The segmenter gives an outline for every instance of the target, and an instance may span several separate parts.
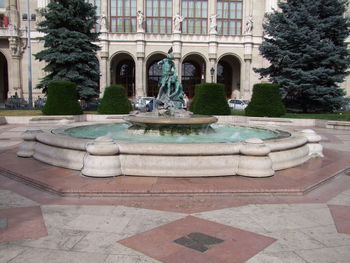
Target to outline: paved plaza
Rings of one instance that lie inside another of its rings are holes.
[[[39,262],[87,262],[153,263],[158,262],[173,263],[234,263],[238,262],[259,263],[279,263],[331,262],[350,263],[350,156],[350,131],[320,128],[312,128],[322,136],[325,156],[322,160],[313,160],[299,167],[281,171],[271,178],[220,177],[216,178],[163,178],[123,177],[108,179],[95,179],[82,177],[78,172],[49,166],[32,159],[21,159],[16,157],[16,150],[22,133],[29,125],[0,125],[0,262],[24,263]],[[49,129],[49,125],[40,128]]]

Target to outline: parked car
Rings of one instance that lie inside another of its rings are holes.
[[[238,99],[229,99],[228,102],[228,104],[231,109],[238,110],[244,110],[248,105],[248,101],[246,101]]]
[[[341,108],[340,110],[345,111],[350,111],[350,101],[347,101]]]

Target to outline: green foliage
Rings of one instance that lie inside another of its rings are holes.
[[[279,117],[285,114],[286,110],[281,100],[278,87],[276,84],[266,83],[262,83],[260,84],[255,84],[253,88],[253,93],[251,101],[245,110],[246,116],[269,117]]]
[[[230,115],[231,112],[227,102],[225,93],[224,89],[224,85],[215,83],[203,83],[196,86],[195,93],[195,97],[194,97],[190,108],[192,112],[196,114],[207,115]]]
[[[341,106],[345,92],[338,86],[350,72],[346,71],[350,65],[350,53],[345,42],[350,33],[350,20],[343,15],[347,8],[347,0],[290,0],[279,4],[281,10],[266,15],[266,22],[263,26],[266,36],[260,48],[261,55],[270,62],[270,67],[255,69],[263,78],[269,76],[272,82],[278,84],[281,89],[283,99],[287,107],[300,108],[303,112],[316,111],[326,112],[337,109]]]
[[[194,107],[196,106],[194,106],[196,102],[196,98],[198,98],[198,96],[194,96],[191,101],[190,103],[189,110],[191,112],[195,111],[194,110]],[[197,94],[200,92],[198,92],[200,85],[201,84],[197,84],[195,87],[195,93],[193,94]]]
[[[98,113],[101,114],[127,114],[131,111],[132,107],[130,102],[127,97],[126,94],[124,87],[120,85],[113,85],[106,88],[104,94],[102,101],[98,108]]]
[[[56,81],[54,82],[50,82],[48,86],[48,94],[46,103],[42,110],[44,115],[77,115],[82,114],[82,110],[78,102],[77,97],[76,85],[74,83],[66,81]]]
[[[48,85],[51,81],[59,81],[63,80],[75,83],[80,97],[84,99],[88,99],[98,94],[99,80],[100,75],[98,61],[96,57],[96,53],[99,47],[92,43],[98,40],[98,34],[93,29],[97,20],[95,7],[83,0],[56,0],[49,3],[47,7],[42,13],[45,19],[38,24],[38,30],[45,35],[37,39],[44,41],[44,49],[33,56],[40,61],[45,61],[46,65],[43,70],[48,73],[37,86],[45,92]]]

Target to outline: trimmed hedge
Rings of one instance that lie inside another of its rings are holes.
[[[196,98],[199,96],[195,97],[197,96],[194,96],[191,101],[189,108],[189,111],[192,112],[194,111],[194,106],[196,102]],[[197,84],[195,87],[195,93],[193,94],[197,94],[200,92],[198,92],[200,85],[201,84]]]
[[[48,91],[47,100],[44,107],[43,106],[42,113],[45,115],[78,115],[83,113],[81,108],[77,99],[77,95],[76,84],[68,81],[54,81],[49,83],[48,87]]]
[[[224,85],[216,83],[204,83],[196,86],[195,91],[195,95],[192,101],[190,109],[194,114],[209,115],[230,115],[231,112],[229,107],[227,101],[224,89]]]
[[[98,108],[98,113],[101,114],[128,114],[132,109],[132,108],[131,104],[126,95],[126,93],[124,87],[120,85],[113,85],[105,88],[104,95]]]
[[[254,85],[253,89],[253,93],[251,101],[245,111],[246,116],[267,117],[279,117],[285,114],[286,112],[285,106],[282,102],[280,94],[278,85],[270,83],[260,83]]]

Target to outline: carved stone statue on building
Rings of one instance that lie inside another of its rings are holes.
[[[174,17],[173,19],[174,25],[174,30],[173,28],[174,33],[180,33],[181,31],[181,23],[183,22],[184,18],[185,17],[181,16],[178,12]]]
[[[143,12],[139,10],[138,12],[137,10],[137,32],[144,32],[144,22],[145,20]]]
[[[99,17],[98,23],[100,26],[100,32],[104,33],[108,32],[107,27],[107,17],[103,12],[100,18]]]
[[[249,35],[253,34],[252,33],[253,27],[253,19],[252,15],[249,15],[245,24],[245,29],[244,34]]]
[[[219,15],[215,14],[212,14],[210,17],[210,28],[209,33],[212,34],[216,34],[217,32],[217,16]]]

